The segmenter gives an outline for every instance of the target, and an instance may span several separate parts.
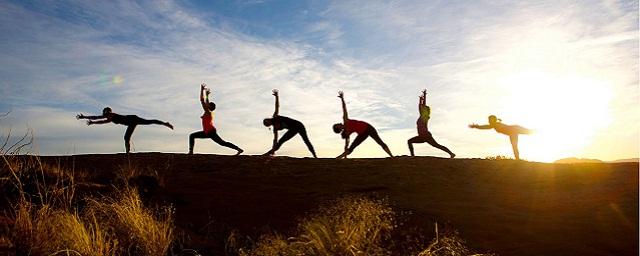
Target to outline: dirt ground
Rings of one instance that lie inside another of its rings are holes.
[[[493,252],[503,255],[638,255],[638,163],[548,164],[509,160],[445,159],[429,157],[402,157],[382,159],[348,159],[344,160],[277,157],[197,155],[151,153],[141,153],[129,155],[86,155],[51,157],[41,157],[45,161],[92,173],[96,180],[109,181],[123,168],[132,167],[152,173],[157,173],[160,178],[159,198],[176,207],[176,224],[199,250],[214,251],[226,242],[219,235],[234,229],[244,236],[254,237],[269,231],[285,233],[295,229],[299,218],[316,209],[320,203],[347,195],[362,195],[388,199],[391,205],[399,211],[412,213],[405,226],[416,226],[432,233],[432,222],[446,223],[458,230],[471,248],[483,252]]]

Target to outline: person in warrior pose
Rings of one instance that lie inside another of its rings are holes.
[[[88,119],[87,125],[113,123],[127,126],[127,128],[124,137],[126,154],[130,152],[130,140],[133,133],[137,125],[149,125],[153,124],[162,125],[167,127],[173,130],[173,126],[169,122],[165,122],[158,120],[149,120],[141,118],[135,115],[122,115],[113,113],[111,107],[105,107],[103,110],[103,114],[99,116],[86,116],[82,114],[79,114],[75,117],[78,119]]]
[[[337,157],[337,159],[346,158],[360,144],[368,137],[373,138],[384,150],[390,157],[394,157],[388,147],[379,136],[377,130],[369,124],[365,122],[348,118],[348,114],[343,92],[339,91],[337,96],[341,99],[343,114],[343,123],[338,123],[333,125],[333,130],[336,134],[340,134],[345,141],[344,152]],[[354,132],[358,134],[353,143],[349,147],[349,136]]]
[[[233,149],[237,151],[236,155],[242,154],[243,150],[237,146],[229,142],[224,141],[217,133],[217,131],[214,125],[214,112],[216,108],[215,103],[209,101],[210,89],[206,88],[206,84],[202,82],[200,89],[200,101],[204,112],[201,117],[203,130],[190,134],[189,139],[189,154],[193,154],[193,150],[196,138],[200,139],[204,139],[208,138],[219,144],[219,145]]]
[[[273,131],[274,135],[272,148],[267,152],[263,155],[272,155],[287,141],[293,137],[297,134],[300,134],[304,142],[312,154],[314,158],[317,158],[314,148],[309,139],[305,128],[303,124],[299,121],[283,116],[279,115],[279,92],[275,88],[272,92],[275,97],[275,110],[273,114],[272,118],[266,118],[262,121],[265,127],[273,126]],[[278,131],[283,129],[287,129],[287,132],[278,140]]]
[[[518,125],[509,125],[503,124],[501,119],[498,119],[495,115],[491,115],[488,117],[489,125],[479,125],[474,123],[469,125],[470,128],[481,129],[495,129],[496,132],[504,134],[509,136],[512,147],[513,152],[516,160],[520,159],[519,155],[518,144],[518,135],[523,134],[531,134],[533,131]]]
[[[426,142],[432,146],[446,152],[450,155],[450,158],[454,158],[455,154],[446,147],[437,143],[430,132],[428,130],[428,122],[430,118],[430,107],[426,105],[426,93],[427,95],[426,89],[422,91],[422,94],[419,98],[419,112],[420,116],[417,121],[417,127],[418,135],[408,140],[408,145],[410,152],[411,156],[414,156],[414,152],[413,143],[422,143]]]

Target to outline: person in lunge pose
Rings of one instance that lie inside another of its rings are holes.
[[[264,118],[263,123],[266,127],[273,126],[273,131],[274,135],[272,148],[267,152],[263,155],[272,155],[287,141],[293,137],[297,134],[300,134],[304,142],[312,154],[314,158],[317,158],[314,148],[309,139],[304,125],[299,121],[283,116],[279,115],[279,95],[278,90],[274,89],[272,92],[275,97],[275,110],[273,114],[272,118]],[[278,131],[283,129],[287,129],[287,132],[278,140]]]
[[[523,134],[529,134],[533,133],[533,131],[518,125],[509,125],[503,124],[501,119],[498,119],[495,115],[491,115],[488,117],[489,125],[479,125],[474,123],[469,125],[470,128],[481,129],[495,129],[496,132],[504,134],[509,136],[515,158],[518,160],[520,159],[519,155],[518,144],[518,135]]]
[[[419,98],[419,112],[420,116],[417,121],[417,127],[418,135],[408,140],[408,145],[410,152],[411,156],[414,156],[414,152],[413,143],[422,143],[426,142],[432,146],[448,153],[452,159],[456,155],[446,147],[437,143],[430,132],[428,130],[428,122],[430,118],[430,107],[426,105],[426,93],[427,95],[426,89],[422,91],[422,94]]]
[[[87,125],[113,123],[127,126],[127,128],[124,137],[126,154],[130,152],[130,140],[133,133],[137,125],[149,125],[153,124],[162,125],[167,127],[173,130],[173,126],[169,122],[165,122],[158,120],[149,120],[141,118],[135,115],[122,115],[113,113],[111,107],[105,107],[103,110],[103,114],[99,116],[86,116],[82,114],[79,114],[75,117],[78,119],[88,119]]]
[[[196,138],[203,139],[209,138],[220,145],[226,147],[233,149],[237,151],[236,155],[242,154],[243,150],[237,146],[229,142],[224,141],[217,133],[217,131],[214,125],[214,112],[216,108],[215,103],[209,101],[210,89],[206,88],[206,84],[202,82],[200,89],[200,101],[204,112],[201,117],[203,130],[190,134],[189,139],[189,154],[193,154],[193,150]]]
[[[367,138],[370,137],[374,139],[390,157],[394,157],[388,147],[379,136],[377,130],[369,124],[365,122],[348,118],[348,114],[343,92],[339,91],[337,96],[341,99],[343,114],[343,123],[338,123],[333,125],[333,130],[336,134],[340,134],[345,141],[344,152],[337,157],[338,159],[345,158],[354,151],[353,150]],[[349,136],[354,132],[358,134],[353,143],[349,147]]]

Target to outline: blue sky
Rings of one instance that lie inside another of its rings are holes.
[[[191,1],[156,1],[0,1],[0,110],[12,113],[0,121],[0,128],[6,133],[34,129],[37,145],[34,151],[44,154],[69,154],[122,152],[124,127],[115,125],[87,126],[73,117],[78,113],[99,113],[104,106],[111,106],[115,112],[171,121],[177,128],[173,131],[157,126],[138,127],[132,139],[135,151],[186,152],[188,133],[200,130],[198,84],[208,82],[218,107],[216,121],[220,136],[243,147],[250,154],[262,154],[270,148],[270,131],[260,124],[273,110],[272,88],[281,89],[281,113],[305,122],[311,138],[321,157],[338,156],[342,143],[329,127],[341,119],[337,90],[344,90],[352,117],[372,123],[396,155],[407,154],[406,140],[415,134],[417,95],[422,88],[429,89],[428,102],[433,111],[429,127],[437,140],[464,158],[511,154],[507,138],[490,131],[469,130],[466,124],[485,121],[488,114],[497,114],[508,124],[520,124],[541,131],[535,135],[521,138],[521,155],[527,159],[545,161],[571,156],[610,159],[638,157],[640,114],[638,108],[638,1]],[[305,145],[296,137],[279,151],[279,155],[308,156]],[[358,157],[382,157],[385,153],[372,142],[365,142],[354,154]],[[203,140],[196,142],[196,152],[225,154],[234,152]],[[415,147],[419,155],[447,156],[426,144]]]

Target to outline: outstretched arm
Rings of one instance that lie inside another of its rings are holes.
[[[99,116],[86,116],[82,114],[79,114],[75,117],[78,119],[87,119],[92,120],[105,118],[105,117],[101,115]]]
[[[279,94],[277,89],[273,89],[272,93],[275,97],[275,108],[274,112],[273,117],[276,117],[279,113],[279,105],[280,107],[279,100]]]
[[[339,91],[338,94],[338,96],[341,100],[342,107],[343,113],[343,124],[346,126],[348,118],[348,113],[346,105],[344,98],[344,93],[341,91]]]
[[[473,123],[469,125],[469,128],[482,129],[491,129],[494,128],[490,125],[480,125]]]
[[[90,121],[92,120],[87,121],[87,125],[100,124],[105,124],[111,122],[110,120],[104,119],[106,120]]]

